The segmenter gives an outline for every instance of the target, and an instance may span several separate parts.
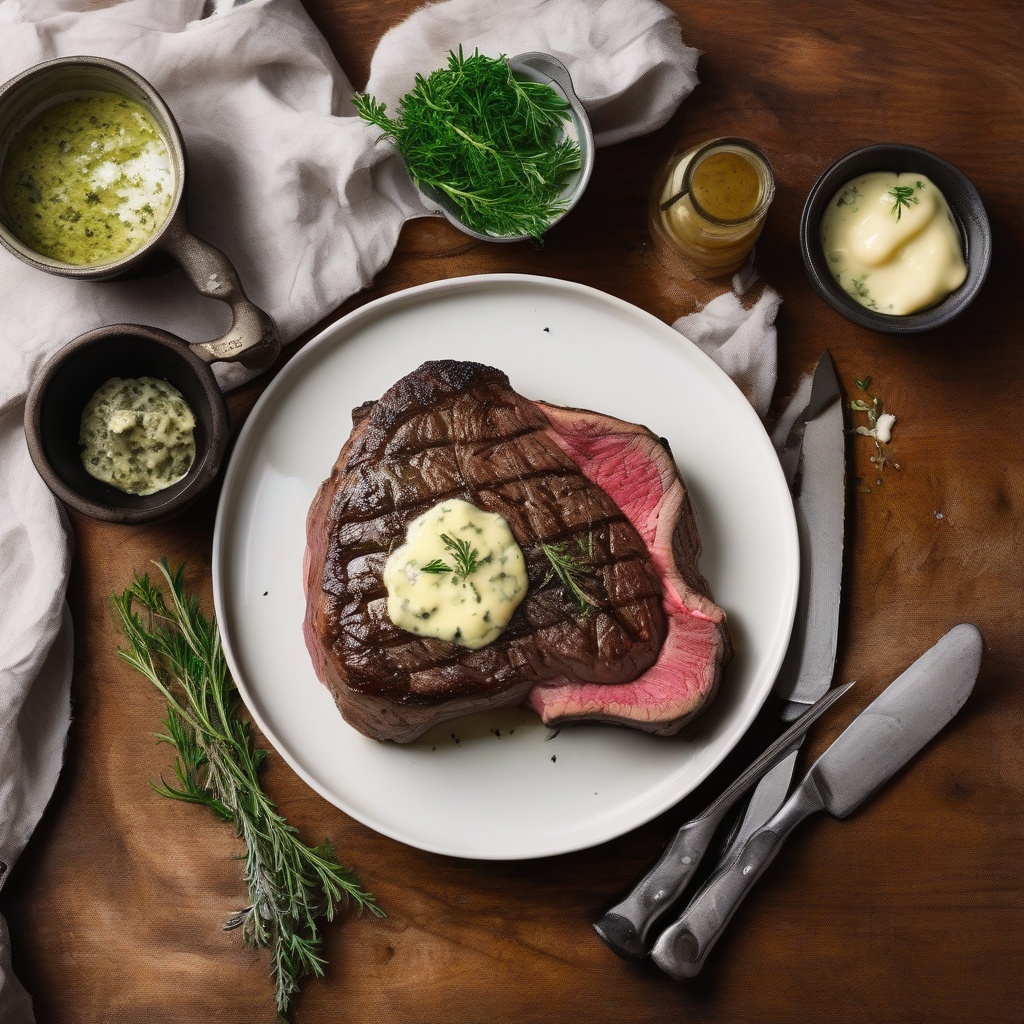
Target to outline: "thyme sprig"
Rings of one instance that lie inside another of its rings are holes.
[[[112,598],[116,616],[129,645],[117,654],[154,685],[168,703],[165,730],[158,738],[175,748],[174,782],[150,783],[159,795],[208,807],[221,819],[232,822],[246,849],[242,858],[250,904],[226,921],[225,930],[240,929],[246,945],[269,948],[277,1011],[283,1019],[303,977],[323,974],[321,919],[331,920],[348,903],[381,916],[374,898],[338,860],[328,840],[315,848],[305,845],[260,786],[259,771],[268,751],[253,746],[248,723],[239,717],[239,695],[228,670],[216,622],[203,616],[196,598],[185,593],[183,564],[173,574],[165,558],[157,563],[166,593],[145,574],[136,574],[130,587]]]
[[[399,101],[396,118],[389,117],[386,104],[366,94],[353,98],[360,117],[379,128],[395,143],[417,185],[442,193],[456,206],[465,225],[475,231],[497,235],[529,235],[537,238],[566,205],[560,196],[572,173],[581,167],[578,142],[562,136],[571,111],[567,102],[548,84],[516,79],[505,57],[491,58],[476,51],[467,58],[460,49],[449,53],[448,67],[415,78],[415,87]]]
[[[551,564],[540,586],[546,586],[557,578],[576,601],[581,615],[588,617],[599,606],[599,602],[585,589],[584,584],[593,579],[596,573],[592,562],[593,554],[593,539],[591,535],[588,547],[581,538],[577,538],[576,550],[566,541],[557,542],[553,544],[541,543],[541,549]]]
[[[913,204],[917,204],[919,201],[915,194],[916,190],[914,186],[893,186],[887,191],[886,196],[893,201],[890,212],[896,215],[897,222],[901,219],[902,212],[903,208],[909,208]]]

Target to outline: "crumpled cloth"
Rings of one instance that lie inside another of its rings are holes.
[[[673,326],[716,362],[734,381],[763,420],[768,414],[777,379],[777,351],[775,318],[782,300],[778,293],[766,285],[757,301],[748,308],[741,299],[752,283],[749,272],[747,276],[734,278],[733,289],[717,296],[696,312],[678,319]]]
[[[392,147],[355,116],[350,100],[355,91],[298,0],[257,0],[205,17],[205,0],[131,0],[100,8],[91,0],[0,0],[0,82],[45,59],[78,53],[110,57],[134,68],[156,86],[176,116],[189,154],[187,195],[192,229],[230,256],[250,297],[274,317],[287,343],[368,284],[390,258],[404,221],[428,214]],[[209,340],[225,329],[226,311],[196,295],[182,273],[101,284],[65,280],[33,270],[3,250],[0,254],[0,695],[0,887],[42,815],[59,773],[70,714],[72,631],[65,598],[72,542],[66,518],[30,463],[21,424],[26,392],[45,360],[79,333],[108,323],[132,322],[156,325],[192,341]],[[443,0],[418,11],[380,40],[365,90],[392,104],[413,85],[414,74],[440,66],[457,45],[489,53],[550,52],[564,61],[591,116],[598,146],[618,143],[662,126],[696,84],[697,51],[684,45],[672,13],[654,0],[503,0]],[[738,379],[756,362],[755,389],[760,396],[774,385],[774,307],[764,297],[749,311],[726,294],[686,321],[685,332],[712,351]],[[0,1024],[31,1023],[31,1001],[11,971],[7,928],[0,918]],[[225,388],[242,379],[238,371],[220,366],[217,372]],[[702,327],[714,315],[715,330]]]

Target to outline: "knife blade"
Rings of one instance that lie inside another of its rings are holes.
[[[839,588],[841,572],[844,493],[844,448],[842,411],[838,404],[839,387],[830,355],[826,349],[816,366],[806,403],[790,425],[779,423],[787,445],[796,444],[788,481],[797,479],[802,446],[806,445],[808,463],[800,479],[807,492],[802,510],[799,493],[795,503],[801,547],[802,571],[794,629],[784,662],[772,688],[783,701],[782,722],[791,722],[828,691],[833,671],[838,625]],[[645,957],[654,928],[692,880],[713,834],[728,811],[750,787],[745,784],[741,790],[721,794],[729,803],[716,809],[717,802],[680,829],[655,865],[622,901],[608,910],[594,925],[599,936],[620,958],[636,960]],[[787,797],[803,732],[785,748],[755,788],[745,815],[728,840],[730,850],[773,815]],[[804,652],[817,644],[815,659]],[[701,843],[698,858],[693,848]],[[805,383],[796,395],[808,390]],[[785,469],[785,453],[779,455]]]
[[[972,690],[980,668],[983,640],[978,628],[968,623],[953,628],[884,690],[821,755],[779,811],[751,835],[736,854],[707,883],[675,923],[659,936],[650,956],[672,978],[694,977],[701,969],[708,954],[745,896],[779,851],[785,839],[802,820],[824,809],[837,818],[845,818],[878,790],[957,714]]]
[[[801,461],[802,443],[807,424],[816,419],[835,401],[840,392],[833,362],[829,351],[825,349],[812,375],[809,395],[805,405],[787,427],[788,418],[793,415],[788,409],[781,417],[773,438],[788,486],[794,491]],[[804,387],[800,387],[795,398],[801,394]]]
[[[845,490],[845,447],[843,413],[839,397],[839,385],[829,351],[824,351],[816,367],[807,404],[790,429],[787,445],[791,443],[798,424],[803,424],[796,458],[789,458],[795,491],[794,505],[801,551],[801,576],[793,630],[785,659],[772,689],[782,699],[781,718],[784,723],[792,720],[829,688],[833,676],[837,649],[844,534]],[[753,792],[738,828],[730,838],[723,860],[727,858],[779,809],[788,794],[796,764],[796,751],[766,774]],[[786,450],[779,455],[785,469],[788,460]]]
[[[764,773],[798,743],[810,726],[840,697],[852,686],[852,682],[829,691],[810,707],[778,738],[714,801],[700,815],[681,826],[657,862],[625,899],[605,913],[594,925],[598,935],[616,954],[625,959],[640,960],[646,956],[648,937],[653,927],[671,907],[696,872],[717,828],[730,808]]]

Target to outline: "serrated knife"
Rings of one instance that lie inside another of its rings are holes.
[[[674,924],[661,934],[650,955],[656,964],[675,979],[695,976],[701,969],[708,954],[745,896],[779,851],[785,839],[801,821],[822,809],[839,818],[846,818],[881,787],[956,715],[973,689],[980,668],[983,640],[978,628],[968,623],[953,628],[884,690],[821,755],[779,811],[748,838],[739,850],[705,885]]]

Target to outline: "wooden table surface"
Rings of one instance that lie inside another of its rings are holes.
[[[866,374],[898,418],[892,449],[901,469],[886,468],[880,487],[867,438],[850,438],[846,565],[837,680],[859,679],[856,689],[814,729],[802,758],[805,766],[885,684],[957,621],[974,621],[987,640],[980,679],[961,716],[898,779],[846,822],[819,816],[798,831],[739,912],[699,979],[674,983],[651,965],[622,963],[596,939],[590,924],[642,874],[680,823],[704,806],[750,756],[773,725],[766,712],[737,752],[681,805],[623,837],[583,852],[526,862],[474,862],[425,853],[376,834],[315,795],[274,755],[265,784],[305,839],[318,843],[326,834],[387,911],[387,919],[349,917],[327,928],[327,978],[305,983],[293,1021],[395,1022],[701,1022],[1024,1021],[1024,871],[1024,715],[1021,710],[1024,487],[1021,458],[1024,331],[1021,327],[1024,127],[1024,33],[1019,5],[1009,0],[928,3],[673,1],[685,41],[701,50],[699,86],[668,125],[651,136],[600,151],[589,192],[542,248],[477,244],[437,220],[412,223],[375,284],[336,312],[417,283],[464,274],[511,271],[574,279],[628,300],[669,322],[692,309],[701,290],[669,275],[651,255],[644,219],[648,188],[657,166],[680,142],[727,134],[751,138],[771,156],[779,186],[757,254],[757,269],[785,298],[778,321],[781,394],[830,347],[844,388]],[[163,800],[146,785],[168,765],[169,750],[153,742],[163,711],[156,693],[117,661],[108,597],[156,555],[188,560],[191,583],[207,598],[215,494],[183,518],[162,526],[128,529],[75,519],[77,550],[70,593],[77,643],[72,724],[66,765],[53,801],[3,894],[17,972],[33,994],[40,1024],[273,1020],[266,959],[219,926],[245,899],[232,831],[200,809]],[[992,223],[996,258],[982,294],[958,321],[929,335],[895,340],[854,326],[823,305],[805,278],[797,244],[802,200],[819,172],[845,151],[880,140],[915,143],[949,158],[977,185]],[[411,0],[306,0],[352,83],[362,85],[377,38],[416,5]],[[241,423],[265,380],[230,396],[233,420]]]

